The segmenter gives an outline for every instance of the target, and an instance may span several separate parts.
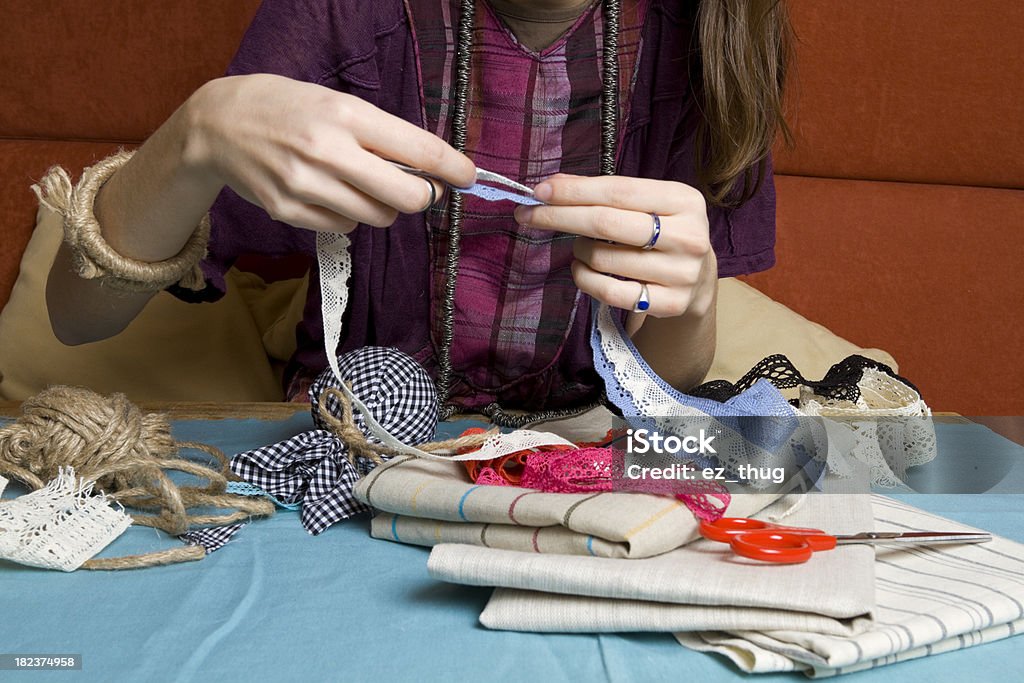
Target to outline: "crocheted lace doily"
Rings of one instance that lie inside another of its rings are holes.
[[[103,495],[92,495],[93,483],[78,481],[72,469],[62,469],[57,477],[42,488],[14,499],[0,503],[0,558],[30,566],[72,572],[99,552],[128,528],[132,520],[123,510],[115,509]]]

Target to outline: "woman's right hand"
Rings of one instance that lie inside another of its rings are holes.
[[[265,209],[272,218],[299,227],[321,231],[350,232],[359,222],[381,227],[391,225],[399,212],[412,213],[425,210],[432,195],[426,181],[395,168],[387,159],[418,168],[457,186],[469,186],[476,180],[474,163],[436,136],[356,97],[321,86],[265,73],[216,79],[199,88],[186,105],[188,128],[183,154],[187,163],[231,187],[237,194]]]

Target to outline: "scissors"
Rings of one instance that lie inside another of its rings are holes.
[[[988,542],[992,540],[992,535],[984,532],[940,532],[926,531],[904,532],[865,532],[852,535],[830,535],[820,529],[792,527],[746,518],[722,518],[713,522],[700,522],[700,533],[704,537],[717,542],[729,543],[734,553],[748,558],[767,562],[787,564],[803,563],[810,559],[814,552],[834,549],[837,545],[856,544],[890,544],[923,545]]]
[[[477,168],[477,182],[469,187],[457,187],[428,172],[393,161],[388,161],[395,167],[409,174],[438,182],[458,192],[477,196],[489,201],[507,200],[524,205],[539,205],[543,203],[535,197],[532,189],[527,186],[512,180],[500,174],[482,169]]]

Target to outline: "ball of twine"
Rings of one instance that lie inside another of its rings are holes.
[[[16,477],[32,488],[39,488],[58,475],[59,469],[71,466],[80,477],[96,482],[97,487],[111,493],[141,485],[146,472],[138,467],[171,458],[177,453],[177,443],[171,436],[169,422],[159,414],[144,414],[121,393],[104,397],[82,388],[58,386],[49,388],[22,403],[22,415],[15,423],[0,432],[0,461]]]
[[[133,523],[158,528],[172,535],[181,535],[194,525],[226,525],[256,516],[273,515],[274,505],[268,500],[224,493],[230,473],[226,456],[219,449],[205,444],[176,441],[171,434],[169,421],[163,414],[144,414],[122,394],[103,396],[82,387],[56,386],[47,389],[22,403],[22,415],[12,424],[0,430],[0,474],[38,490],[57,475],[61,468],[72,467],[80,478],[91,482],[109,498],[133,509],[146,510],[153,514],[132,514]],[[199,559],[206,553],[202,548],[190,547],[125,558],[91,560],[83,567],[111,569],[128,568]],[[220,465],[220,470],[177,456],[181,448],[197,449],[212,455]],[[166,473],[172,469],[206,480],[206,486],[177,486]],[[198,506],[232,510],[226,514],[189,514],[189,509]]]

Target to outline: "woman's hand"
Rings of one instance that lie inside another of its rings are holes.
[[[274,219],[312,230],[348,232],[361,222],[380,227],[391,225],[399,212],[410,213],[425,210],[432,196],[428,182],[396,169],[384,159],[402,162],[463,187],[475,182],[474,163],[434,135],[357,98],[321,86],[274,75],[258,74],[217,79],[201,87],[186,104],[189,131],[183,154],[187,163],[222,182],[246,199],[264,208]]]
[[[217,79],[203,86],[173,114],[99,190],[93,207],[105,240],[119,254],[142,261],[159,262],[179,253],[226,184],[277,219],[292,225],[322,231],[348,232],[361,222],[379,226],[391,225],[398,212],[423,211],[432,197],[431,186],[421,178],[408,175],[385,161],[390,159],[423,169],[453,184],[466,187],[476,180],[473,162],[433,135],[359,99],[320,86],[273,75],[258,74]],[[63,243],[51,269],[45,296],[54,333],[67,345],[104,339],[123,330],[145,305],[153,293],[123,293],[78,276],[69,247]]]
[[[523,225],[575,234],[573,273],[578,288],[598,300],[615,307],[633,310],[641,294],[643,284],[647,284],[649,307],[645,313],[633,313],[627,326],[630,332],[637,331],[645,315],[663,318],[677,317],[689,314],[704,316],[716,300],[717,266],[710,242],[708,218],[704,198],[699,191],[682,183],[615,176],[588,177],[556,175],[535,187],[535,195],[547,205],[516,208],[515,217]],[[650,214],[659,215],[661,232],[653,249],[643,250],[653,236],[654,217]]]

